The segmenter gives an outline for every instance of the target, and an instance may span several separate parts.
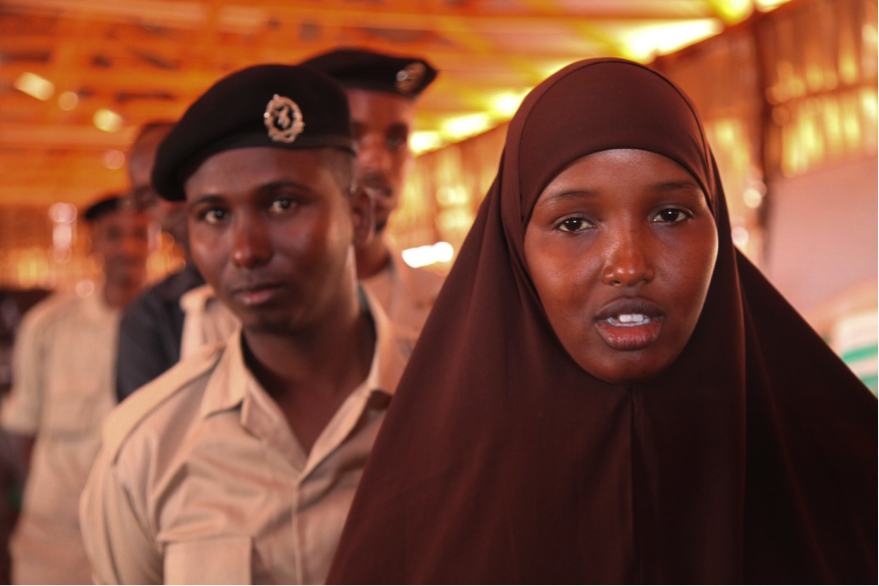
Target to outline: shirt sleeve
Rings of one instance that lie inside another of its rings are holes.
[[[13,354],[13,386],[9,394],[4,398],[0,412],[0,424],[9,431],[35,436],[39,428],[44,388],[43,379],[43,364],[45,351],[46,323],[39,305],[25,315],[16,338]]]
[[[134,505],[133,496],[120,480],[120,470],[102,449],[94,465],[80,502],[80,521],[85,548],[92,565],[93,575],[96,584],[163,584],[163,558],[147,530],[148,524],[138,514]]]
[[[133,302],[125,311],[120,323],[118,349],[116,363],[116,386],[117,398],[120,402],[129,396],[138,389],[156,378],[175,364],[179,355],[180,332],[177,332],[177,340],[173,340],[173,324],[167,323],[171,320],[155,305],[160,305],[159,301],[143,296]]]

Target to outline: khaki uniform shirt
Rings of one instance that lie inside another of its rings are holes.
[[[363,467],[405,363],[401,347],[381,309],[369,303],[378,338],[369,376],[344,402],[307,455],[302,449],[278,406],[247,369],[242,355],[240,331],[225,345],[206,347],[203,352],[179,363],[167,373],[133,395],[111,414],[105,425],[102,452],[92,472],[80,506],[85,541],[98,583],[324,583]]]
[[[16,343],[14,361],[14,387],[1,406],[0,423],[10,431],[36,437],[24,498],[22,513],[12,539],[13,583],[81,583],[90,581],[91,573],[80,535],[78,512],[79,497],[99,449],[101,424],[116,402],[114,390],[114,361],[120,312],[105,305],[101,289],[88,297],[55,295],[34,307],[25,317]]]
[[[211,285],[202,285],[187,292],[181,297],[180,304],[185,316],[181,342],[181,360],[197,353],[205,346],[225,342],[238,327],[239,321],[235,315],[218,299]]]
[[[438,295],[445,278],[428,270],[408,266],[397,251],[391,249],[391,263],[386,269],[371,277],[360,281],[364,287],[383,307],[402,338],[407,342],[408,353],[411,353]]]

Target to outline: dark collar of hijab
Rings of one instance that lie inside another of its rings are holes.
[[[528,96],[511,123],[499,171],[440,296],[400,384],[363,475],[330,576],[330,583],[756,583],[875,582],[877,520],[877,416],[875,399],[731,242],[728,212],[720,180],[700,122],[689,100],[671,82],[646,67],[615,58],[576,62],[549,78]],[[602,383],[583,370],[567,355],[547,321],[524,262],[524,233],[532,207],[545,185],[569,163],[591,153],[618,148],[642,149],[664,155],[687,169],[703,188],[715,218],[719,239],[718,257],[703,310],[690,341],[672,367],[648,382],[625,386]]]

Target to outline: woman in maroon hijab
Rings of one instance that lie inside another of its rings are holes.
[[[877,401],[770,284],[732,245],[725,195],[701,125],[689,100],[668,80],[639,64],[601,58],[568,66],[532,91],[511,123],[500,169],[407,368],[363,476],[330,576],[331,583],[754,583],[875,582],[877,541]]]

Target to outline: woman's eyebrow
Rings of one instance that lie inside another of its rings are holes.
[[[589,198],[596,195],[596,191],[585,189],[578,189],[574,190],[570,190],[560,191],[556,193],[548,193],[545,198],[539,198],[536,205],[545,206],[551,206],[568,200],[575,199]]]
[[[658,183],[653,186],[654,189],[664,191],[687,190],[695,190],[701,192],[702,190],[701,186],[695,181],[683,179],[685,180],[670,181]]]

